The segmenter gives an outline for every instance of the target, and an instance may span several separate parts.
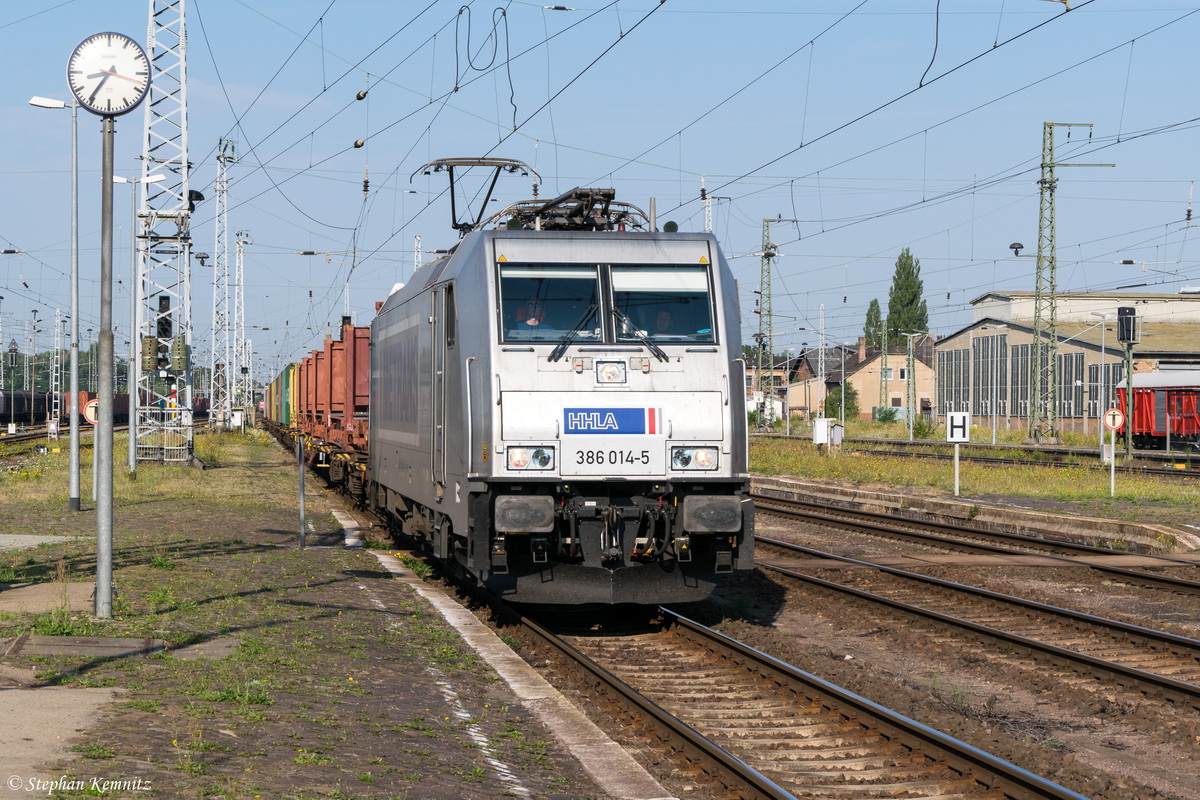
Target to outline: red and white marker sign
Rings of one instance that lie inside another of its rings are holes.
[[[1125,419],[1124,413],[1118,408],[1110,408],[1103,414],[1103,420],[1106,427],[1111,430],[1116,430],[1123,426]]]
[[[90,424],[97,425],[98,411],[99,402],[97,398],[86,403],[83,410],[84,419]]]

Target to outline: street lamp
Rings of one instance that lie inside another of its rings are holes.
[[[136,476],[138,426],[137,416],[140,362],[134,349],[140,327],[138,318],[137,277],[137,213],[136,208],[137,184],[157,183],[166,179],[165,175],[158,173],[141,179],[113,176],[113,183],[129,183],[131,187],[131,248],[129,293],[130,297],[130,338],[129,359],[127,365],[127,386],[129,415],[128,420],[128,471],[131,476]]]
[[[93,373],[95,358],[92,348],[91,341],[93,329],[88,327],[87,332],[87,339],[89,343],[88,366],[88,376],[87,381],[88,391],[93,391],[95,390],[92,373]]]
[[[31,391],[36,391],[36,367],[37,325],[39,321],[37,317],[38,309],[32,309],[32,319],[30,331],[30,344],[31,348],[29,362],[29,380],[26,385],[26,388]],[[32,398],[30,402],[31,415],[33,410]]]
[[[851,346],[851,342],[842,342],[840,348],[840,358],[841,362],[840,369],[840,390],[841,396],[840,407],[840,421],[844,437],[845,433],[846,382],[845,365],[845,352],[847,347]]]
[[[807,420],[811,421],[812,417],[810,405],[810,395],[809,390],[811,379],[806,377],[804,382],[805,388],[805,416]],[[807,342],[802,342],[801,360],[805,362],[807,354]]]
[[[1100,379],[1100,394],[1097,404],[1096,416],[1098,421],[1102,420],[1108,401],[1106,366],[1106,350],[1105,337],[1107,328],[1106,321],[1116,316],[1115,312],[1090,312],[1091,316],[1098,317],[1102,319],[1101,355],[1099,367]],[[1104,425],[1098,423],[1098,430],[1101,450],[1103,449]]]
[[[78,167],[78,114],[79,104],[74,100],[68,102],[37,96],[29,99],[29,104],[38,108],[53,109],[70,108],[72,122],[71,145],[72,174],[71,225],[70,337],[70,395],[68,401],[69,431],[69,511],[80,511],[80,436],[79,413],[79,373],[78,369],[79,349],[79,300]]]

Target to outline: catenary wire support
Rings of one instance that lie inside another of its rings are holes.
[[[213,320],[211,336],[209,395],[210,425],[222,429],[229,429],[232,417],[232,385],[236,378],[233,369],[233,335],[230,316],[231,295],[228,236],[228,168],[236,159],[236,142],[222,138],[218,144],[217,171],[214,187],[215,213],[215,237],[212,255],[213,281]]]
[[[234,278],[232,286],[233,333],[235,345],[232,376],[234,389],[233,396],[234,405],[240,407],[251,403],[253,398],[250,342],[246,337],[244,287],[244,265],[245,247],[252,243],[249,232],[242,230],[235,233],[236,242]]]
[[[54,439],[58,437],[56,427],[62,415],[62,407],[61,403],[63,394],[62,388],[63,384],[62,380],[63,360],[62,340],[63,326],[66,320],[62,319],[61,309],[55,309],[54,335],[50,382],[51,399],[49,411],[51,420],[55,427]]]
[[[151,80],[144,108],[144,141],[142,155],[141,203],[139,209],[139,265],[137,285],[137,329],[144,369],[139,371],[138,391],[131,393],[131,412],[137,414],[137,461],[191,464],[193,451],[191,366],[189,351],[192,343],[190,218],[195,202],[204,198],[189,188],[185,10],[185,0],[149,0],[149,20],[146,49],[151,62]],[[167,176],[161,183],[146,183],[152,172]]]
[[[1060,390],[1058,379],[1057,289],[1056,282],[1056,213],[1055,192],[1057,181],[1054,168],[1068,166],[1116,166],[1112,164],[1060,164],[1055,162],[1054,147],[1054,127],[1092,127],[1091,123],[1067,123],[1045,122],[1043,129],[1043,148],[1040,180],[1040,211],[1035,286],[1034,328],[1030,359],[1031,370],[1028,438],[1031,443],[1059,444]]]

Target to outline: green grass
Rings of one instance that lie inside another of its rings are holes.
[[[808,440],[758,439],[752,441],[750,447],[750,469],[756,475],[789,476],[868,486],[927,488],[942,494],[954,491],[954,462],[854,454],[850,452],[834,455],[823,454]],[[1108,472],[1083,466],[1048,469],[1036,465],[988,466],[960,460],[960,493],[966,495],[1004,495],[1081,502],[1109,499],[1110,485]],[[1143,503],[1172,503],[1200,507],[1200,489],[1188,483],[1158,480],[1152,477],[1123,475],[1117,483],[1117,499]]]
[[[70,750],[81,754],[84,758],[100,760],[113,758],[116,754],[116,752],[101,744],[94,742],[88,742],[88,743],[72,746]]]
[[[60,607],[47,612],[40,613],[33,616],[29,624],[29,630],[36,635],[51,636],[93,636],[102,631],[101,626],[93,620],[82,616],[76,618],[66,607]]]

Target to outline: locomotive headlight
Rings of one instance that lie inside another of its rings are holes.
[[[626,382],[626,365],[624,361],[607,361],[596,363],[596,379],[598,384],[618,384]]]
[[[555,464],[555,451],[553,447],[526,447],[517,446],[506,448],[508,469],[519,470],[546,470],[553,469]]]
[[[719,463],[718,449],[714,447],[696,447],[671,447],[671,460],[672,468],[678,470],[709,470],[716,469]]]
[[[529,463],[529,450],[522,447],[511,447],[507,449],[508,461],[508,467],[511,469],[523,469],[527,467]]]
[[[554,452],[552,448],[537,448],[532,451],[530,462],[531,467],[537,469],[551,469],[554,465]]]

